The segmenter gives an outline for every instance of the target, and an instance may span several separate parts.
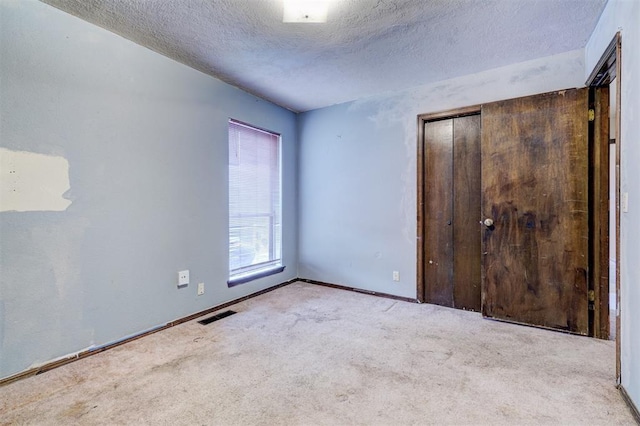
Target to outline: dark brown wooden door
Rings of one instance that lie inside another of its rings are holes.
[[[484,217],[493,221],[493,226],[485,226],[483,230],[483,268],[482,312],[484,316],[584,334],[588,334],[588,310],[587,277],[588,253],[588,89],[574,89],[483,105],[482,111],[482,209]]]
[[[473,115],[424,123],[425,151],[425,266],[425,302],[469,310],[479,311],[481,306],[481,236],[479,223],[480,219],[480,115]]]

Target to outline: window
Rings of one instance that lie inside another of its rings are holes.
[[[235,285],[284,270],[281,260],[281,222],[280,135],[252,127],[230,119],[229,127],[229,286]]]

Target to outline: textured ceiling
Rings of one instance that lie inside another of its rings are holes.
[[[385,92],[399,90],[584,47],[607,0],[330,0],[327,24],[294,24],[282,22],[282,0],[42,0],[47,3],[192,67],[294,111],[305,111]]]

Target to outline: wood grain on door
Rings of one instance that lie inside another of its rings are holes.
[[[483,105],[482,111],[482,211],[484,216],[493,220],[494,226],[483,229],[483,267],[482,311],[485,316],[584,334],[588,333],[587,267],[588,263],[588,89],[573,89]]]

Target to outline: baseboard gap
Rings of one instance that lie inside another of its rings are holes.
[[[338,289],[349,291],[380,297],[412,303],[419,303],[418,299],[404,297],[400,296],[357,288],[315,280],[303,278],[298,278],[298,281]]]

